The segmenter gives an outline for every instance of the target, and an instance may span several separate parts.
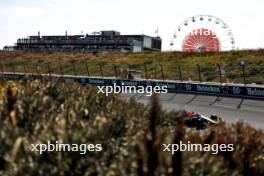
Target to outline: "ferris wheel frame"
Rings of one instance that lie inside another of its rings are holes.
[[[235,38],[230,28],[224,21],[219,18],[212,15],[208,15],[200,14],[201,15],[196,15],[188,18],[181,22],[177,27],[173,34],[170,44],[171,50],[180,51],[184,50],[181,48],[173,49],[173,46],[174,48],[176,42],[184,42],[182,41],[177,41],[178,35],[179,33],[183,32],[185,28],[186,28],[191,24],[193,24],[197,22],[202,22],[207,21],[209,25],[214,25],[215,28],[218,28],[226,32],[225,36],[228,41],[230,46],[228,46],[226,50],[235,50]],[[182,38],[184,38],[188,35],[186,35]],[[221,46],[226,47],[222,45],[222,43],[221,42]],[[187,33],[191,32],[192,31],[188,31]],[[219,50],[222,51],[222,48]],[[224,42],[228,42],[226,41],[224,40]]]

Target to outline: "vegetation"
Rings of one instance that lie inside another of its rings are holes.
[[[0,175],[105,175],[109,176],[124,175],[222,175],[264,175],[264,137],[263,132],[255,129],[244,123],[228,124],[222,123],[215,127],[200,131],[185,128],[181,120],[184,115],[180,112],[166,112],[161,109],[157,96],[154,95],[151,106],[145,106],[137,103],[132,99],[126,102],[116,96],[106,96],[96,94],[96,90],[92,87],[75,84],[69,84],[62,82],[54,82],[47,80],[34,80],[27,79],[17,82],[0,80]],[[82,155],[75,152],[45,152],[41,155],[31,151],[30,144],[47,143],[48,139],[54,142],[57,140],[63,143],[101,143],[104,151]],[[186,142],[214,144],[234,144],[235,152],[221,152],[216,155],[206,152],[178,152],[173,155],[162,151],[162,143],[179,143],[180,140]]]
[[[244,81],[243,76],[243,70],[240,62],[245,60],[245,74],[247,83],[251,83],[264,84],[264,50],[243,51],[239,51],[215,53],[192,53],[164,52],[160,53],[156,52],[134,53],[89,53],[85,52],[81,53],[52,53],[54,52],[47,53],[13,52],[0,51],[1,70],[7,71],[38,72],[64,74],[78,74],[85,75],[89,74],[95,76],[101,76],[102,72],[104,76],[118,76],[122,75],[122,70],[126,70],[128,66],[132,69],[141,72],[141,77],[147,76],[148,78],[167,79],[178,80],[182,78],[184,80],[199,80],[198,71],[198,63],[200,67],[202,81],[212,81],[219,82],[220,80],[218,63],[225,71],[225,77],[223,81],[240,83]],[[113,64],[117,66],[115,71]],[[100,70],[99,64],[102,66]],[[147,70],[147,74],[145,74],[145,70]],[[163,76],[161,71],[161,70],[163,70]],[[161,69],[160,64],[163,66]]]

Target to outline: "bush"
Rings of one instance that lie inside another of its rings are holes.
[[[98,95],[93,87],[46,80],[23,80],[19,82],[8,82],[1,79],[0,104],[0,141],[1,145],[0,152],[0,175],[123,175],[231,175],[264,175],[264,152],[263,133],[241,122],[232,125],[224,124],[198,132],[183,126],[181,120],[184,115],[180,112],[166,112],[161,110],[156,96],[153,97],[152,106],[144,106],[132,100],[125,102],[119,97]],[[237,149],[233,152],[218,153],[216,156],[206,152],[182,152],[172,155],[162,151],[161,147],[163,143],[176,143],[180,140],[185,141],[189,140],[195,143],[221,144],[226,143],[233,143]],[[94,143],[101,143],[104,151],[83,155],[75,152],[45,152],[41,155],[31,151],[30,144],[47,143],[48,139],[53,142],[58,141],[71,144]]]

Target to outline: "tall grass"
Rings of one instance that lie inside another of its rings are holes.
[[[42,79],[27,79],[17,82],[12,82],[1,79],[0,112],[0,175],[106,175],[210,175],[247,175],[258,176],[264,174],[264,137],[263,132],[241,122],[230,124],[223,123],[202,132],[186,128],[182,121],[184,114],[180,112],[165,112],[160,105],[157,94],[152,99],[151,106],[146,106],[136,103],[133,99],[127,102],[116,96],[110,96],[98,95],[93,87],[61,82],[54,82]],[[30,150],[30,144],[47,143],[48,139],[53,142],[58,141],[71,144],[92,143],[101,143],[104,151],[82,155],[75,152],[44,152],[43,156]],[[236,151],[219,153],[215,156],[209,152],[178,152],[173,155],[162,151],[162,144],[185,142],[189,140],[193,143],[224,144],[234,144]]]

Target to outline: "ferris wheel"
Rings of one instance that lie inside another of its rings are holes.
[[[211,15],[198,15],[189,18],[183,21],[177,28],[173,34],[170,44],[170,48],[174,51],[197,52],[203,52],[210,51],[214,52],[235,50],[235,39],[233,34],[231,30],[227,24],[222,20],[218,18]]]

